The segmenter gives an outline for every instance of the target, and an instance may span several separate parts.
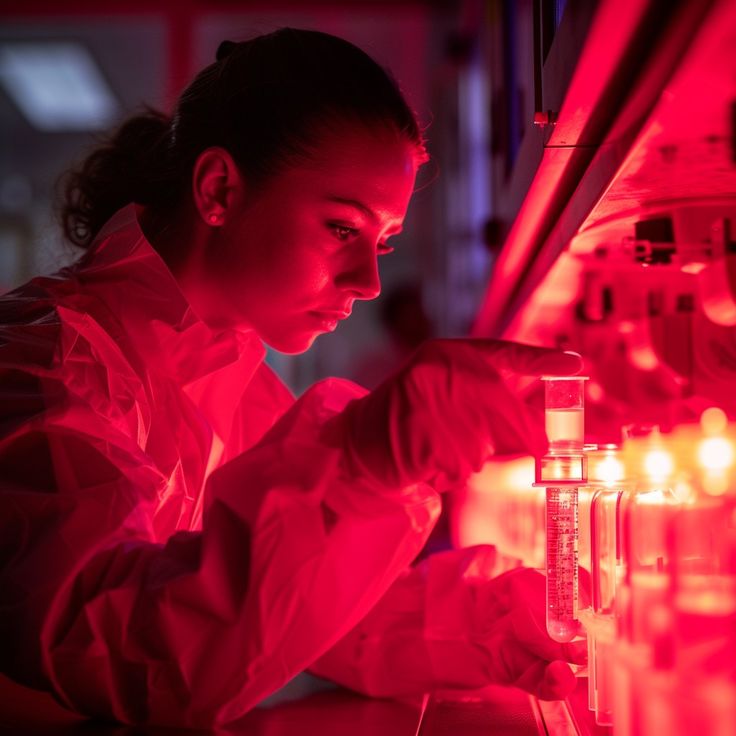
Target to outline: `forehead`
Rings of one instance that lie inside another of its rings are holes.
[[[283,171],[278,183],[284,195],[300,195],[315,199],[334,197],[364,201],[373,209],[395,218],[403,218],[407,206],[413,190],[418,163],[415,147],[411,142],[387,131],[379,134],[366,131],[351,131],[322,137],[314,147],[309,159]]]

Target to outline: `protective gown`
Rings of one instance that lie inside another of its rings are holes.
[[[265,349],[253,333],[212,331],[194,315],[169,271],[143,236],[132,204],[113,217],[83,260],[51,277],[38,278],[0,300],[0,634],[3,672],[22,684],[50,691],[73,710],[128,722],[208,726],[233,720],[312,663],[364,617],[421,548],[439,512],[439,497],[428,485],[384,489],[349,474],[337,443],[325,436],[324,423],[364,390],[346,381],[330,380],[318,384],[297,401],[263,361]]]
[[[333,379],[317,384],[296,401],[263,361],[265,350],[254,333],[212,331],[194,315],[170,272],[143,236],[132,204],[115,215],[80,262],[52,277],[38,278],[0,300],[0,668],[16,682],[51,693],[72,710],[127,722],[202,727],[232,722],[305,668],[370,695],[401,695],[441,687],[479,687],[494,680],[534,687],[545,667],[524,651],[508,650],[528,581],[523,575],[488,582],[493,561],[490,547],[439,554],[415,569],[408,567],[422,547],[441,509],[438,495],[430,486],[387,487],[352,470],[332,421],[351,400],[366,393],[354,383]],[[544,632],[532,621],[534,646]]]

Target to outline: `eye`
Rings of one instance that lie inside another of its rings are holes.
[[[337,223],[328,223],[328,227],[337,239],[344,242],[357,235],[359,231],[355,228]]]

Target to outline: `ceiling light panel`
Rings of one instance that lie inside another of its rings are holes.
[[[90,53],[80,44],[68,42],[0,43],[0,79],[7,92],[30,123],[40,131],[67,131],[97,130],[108,127],[115,121],[119,113],[119,105]]]

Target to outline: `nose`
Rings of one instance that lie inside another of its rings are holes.
[[[359,258],[355,258],[348,266],[335,280],[336,285],[341,289],[351,292],[355,299],[366,300],[374,299],[379,296],[381,288],[377,256],[374,248],[368,252],[364,252]]]

